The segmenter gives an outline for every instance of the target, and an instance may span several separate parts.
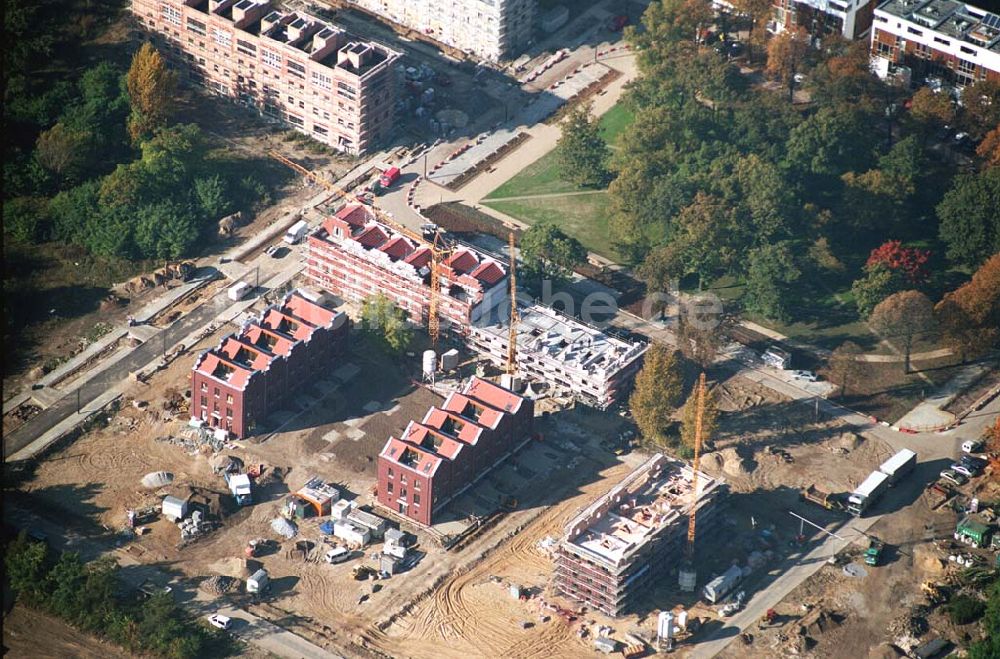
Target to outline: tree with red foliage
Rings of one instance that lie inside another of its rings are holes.
[[[891,239],[872,251],[865,266],[871,266],[877,263],[883,263],[892,271],[902,275],[910,284],[917,285],[926,282],[928,275],[926,267],[931,255],[931,251],[914,248],[903,247],[901,241]]]

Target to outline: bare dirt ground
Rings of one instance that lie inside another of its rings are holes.
[[[131,655],[115,646],[79,632],[62,621],[47,614],[16,605],[3,617],[3,635],[4,655],[16,659],[62,659],[69,657],[84,659],[125,659]]]

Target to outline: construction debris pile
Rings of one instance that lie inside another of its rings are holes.
[[[236,578],[228,576],[217,575],[209,578],[202,581],[199,587],[207,592],[218,595],[222,595],[233,592],[238,591],[241,585],[241,581]]]

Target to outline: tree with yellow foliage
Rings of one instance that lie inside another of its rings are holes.
[[[134,56],[126,78],[126,86],[131,106],[131,112],[128,122],[128,127],[131,138],[136,142],[153,133],[156,129],[165,125],[172,109],[174,92],[176,88],[176,75],[168,69],[162,57],[149,42],[143,44]]]

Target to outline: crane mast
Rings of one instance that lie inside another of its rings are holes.
[[[382,223],[419,244],[427,246],[431,250],[430,279],[430,290],[428,310],[428,332],[433,347],[437,347],[440,331],[439,309],[440,305],[440,264],[451,252],[451,248],[446,245],[439,247],[437,234],[432,243],[420,234],[401,225],[372,203],[370,210]],[[357,196],[337,186],[322,176],[293,161],[273,150],[268,153],[274,159],[333,193],[355,203],[363,203]]]
[[[689,518],[687,538],[687,560],[692,562],[694,554],[694,546],[696,534],[696,513],[698,497],[699,464],[702,441],[704,410],[705,412],[706,384],[705,372],[701,372],[699,379],[697,391],[695,425],[692,485],[692,503]]]
[[[507,374],[513,376],[516,372],[517,348],[517,332],[518,314],[516,298],[516,269],[515,246],[515,236],[513,230],[509,234],[509,268],[510,290],[510,320],[506,369]]]

